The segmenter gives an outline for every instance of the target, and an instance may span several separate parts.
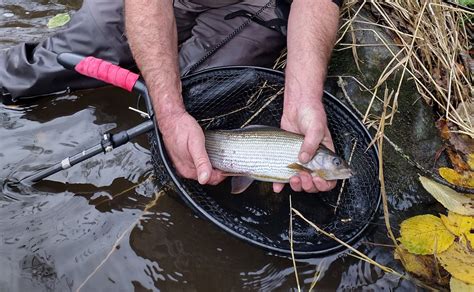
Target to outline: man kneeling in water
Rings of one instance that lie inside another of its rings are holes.
[[[81,9],[75,14],[66,28],[55,35],[37,44],[21,44],[0,52],[0,91],[4,101],[14,101],[44,95],[100,86],[99,82],[65,69],[55,60],[58,53],[67,52],[95,56],[128,68],[137,66],[145,80],[151,96],[158,124],[169,154],[178,172],[184,177],[198,180],[202,184],[218,184],[223,178],[220,172],[212,168],[204,144],[204,134],[196,120],[185,111],[181,94],[180,76],[191,71],[223,65],[248,65],[270,67],[287,41],[288,53],[285,84],[284,107],[281,125],[282,129],[306,135],[298,158],[304,163],[312,158],[320,142],[334,151],[322,101],[323,86],[327,66],[334,43],[338,25],[340,1],[322,0],[295,0],[290,4],[277,0],[179,0],[173,1],[117,0],[85,0]],[[290,185],[296,191],[316,192],[330,190],[336,183],[303,173],[290,179]],[[207,52],[219,43],[255,14],[250,23],[212,56],[199,62]],[[283,188],[283,184],[274,184],[274,190],[278,192]]]

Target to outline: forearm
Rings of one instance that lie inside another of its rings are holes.
[[[167,116],[175,113],[184,112],[184,107],[181,95],[181,87],[178,63],[177,32],[173,9],[173,1],[163,0],[152,1],[138,0],[125,0],[125,21],[128,40],[135,60],[144,78],[151,96],[155,112],[158,118]]]
[[[299,103],[306,101],[321,101],[323,86],[326,75],[327,67],[335,41],[339,22],[339,8],[330,0],[294,0],[292,4],[289,18],[288,31],[288,53],[286,73],[285,103]]]

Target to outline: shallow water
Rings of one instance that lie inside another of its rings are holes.
[[[85,291],[176,290],[218,291],[241,290],[297,290],[297,285],[291,259],[275,256],[232,237],[210,223],[200,219],[178,199],[160,191],[161,186],[154,183],[146,137],[142,137],[106,155],[100,155],[31,187],[15,185],[9,182],[28,176],[38,169],[97,143],[101,133],[126,129],[142,121],[141,117],[126,108],[136,105],[137,98],[113,87],[73,93],[65,97],[44,98],[16,106],[0,105],[0,181],[3,185],[0,195],[0,291],[66,291],[81,288]],[[316,290],[360,290],[369,291],[388,290],[407,291],[415,289],[412,283],[384,273],[378,269],[343,252],[331,256],[297,261],[300,286],[306,291],[317,278]],[[50,16],[79,7],[81,1],[18,1],[4,0],[0,5],[0,48],[6,48],[20,41],[34,41],[51,32],[45,26]],[[377,217],[368,233],[357,245],[359,249],[378,262],[400,269],[389,248],[371,243],[388,243],[382,219]],[[402,175],[411,175],[397,170],[401,165],[387,165],[388,170],[399,175],[389,187],[400,190],[391,197],[391,206],[398,210],[405,210],[424,201],[415,195],[417,188],[400,188],[405,182]]]

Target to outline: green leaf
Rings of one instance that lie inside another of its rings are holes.
[[[68,13],[60,13],[51,18],[48,22],[47,27],[51,29],[63,26],[69,22],[71,18],[70,17]]]

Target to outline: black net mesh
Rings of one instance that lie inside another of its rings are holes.
[[[372,219],[378,207],[380,200],[377,153],[374,147],[367,149],[371,139],[364,127],[340,102],[325,94],[324,102],[332,135],[337,153],[351,164],[356,173],[352,178],[346,181],[341,192],[342,182],[339,181],[336,188],[330,192],[317,194],[295,193],[287,186],[281,194],[273,194],[270,183],[256,182],[242,195],[230,195],[230,179],[215,187],[204,187],[193,181],[180,178],[174,173],[168,174],[160,157],[156,136],[150,136],[154,168],[160,180],[165,183],[172,177],[181,190],[180,197],[202,217],[210,220],[228,232],[246,241],[279,253],[290,254],[289,230],[289,194],[291,194],[293,206],[307,218],[326,231],[347,242],[351,242],[361,235]],[[183,78],[183,96],[187,109],[200,123],[204,129],[230,129],[249,124],[257,124],[279,126],[283,105],[283,94],[284,76],[280,72],[258,68],[240,67],[213,69]],[[294,253],[299,256],[317,255],[338,249],[340,245],[335,241],[321,234],[300,219],[293,218],[293,231]]]

